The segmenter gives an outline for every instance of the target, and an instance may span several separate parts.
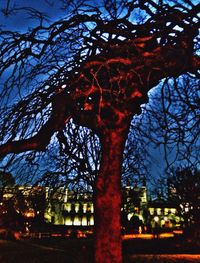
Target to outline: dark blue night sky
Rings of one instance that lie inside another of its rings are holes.
[[[0,17],[0,24],[6,26],[7,29],[10,29],[18,31],[25,30],[29,27],[33,27],[39,23],[34,19],[30,17],[30,14],[28,14],[28,10],[24,10],[20,8],[33,8],[43,13],[47,16],[47,19],[54,20],[59,19],[62,15],[63,17],[64,12],[61,8],[61,2],[59,1],[45,0],[1,0],[0,3],[0,8],[1,12]],[[14,9],[16,11],[11,11]]]

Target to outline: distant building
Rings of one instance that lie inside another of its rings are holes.
[[[143,213],[147,208],[147,190],[145,185],[141,186],[143,187],[138,187],[136,184],[133,188],[133,186],[125,186],[122,192],[122,210],[126,216],[129,222],[133,216],[137,216],[142,222],[145,222],[145,219]]]
[[[94,224],[94,213],[93,196],[92,192],[83,192],[81,193],[73,191],[63,187],[53,188],[37,186],[33,187],[27,186],[17,186],[13,187],[7,187],[4,191],[3,197],[0,203],[1,209],[6,201],[13,199],[16,212],[22,215],[27,223],[27,227],[38,218],[42,217],[45,222],[54,225],[58,225],[78,227],[80,226],[85,227],[92,227]],[[124,187],[122,194],[122,206],[121,210],[122,214],[122,226],[131,230],[133,229],[137,231],[139,228],[143,230],[148,228],[151,229],[159,226],[166,229],[179,227],[183,224],[182,219],[179,214],[179,209],[172,203],[159,199],[151,201],[148,198],[146,185],[143,182],[143,185],[139,187],[137,185]]]
[[[167,229],[172,228],[178,228],[182,226],[183,220],[181,216],[180,217],[179,208],[174,203],[160,199],[155,199],[157,200],[149,201],[148,204],[148,210],[149,214],[148,218],[149,224],[150,224],[152,228],[158,227]]]
[[[58,225],[77,226],[94,226],[94,208],[92,198],[92,193],[87,192],[83,193],[77,193],[64,188],[52,189],[46,188],[46,194],[47,206],[44,215],[46,221],[50,223]]]

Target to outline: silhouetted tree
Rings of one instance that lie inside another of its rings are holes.
[[[187,168],[177,168],[179,169],[173,171],[173,173],[169,176],[168,180],[169,198],[178,204],[180,208],[180,211],[184,219],[185,227],[188,229],[193,228],[196,232],[199,230],[200,216],[200,172],[196,169],[190,170],[192,169],[185,167]]]
[[[18,190],[14,184],[7,184],[6,186],[2,187],[0,187],[1,194],[0,199],[0,227],[4,229],[5,233],[5,237],[10,238],[14,238],[14,232],[16,231],[23,230],[24,224],[24,218],[23,213],[25,212],[26,206],[24,197],[20,191],[18,191]]]
[[[76,124],[88,127],[99,136],[102,151],[99,172],[95,179],[95,263],[111,262],[116,263],[122,262],[120,225],[121,189],[121,170],[123,158],[123,152],[132,117],[141,112],[140,105],[148,101],[147,92],[162,80],[171,77],[175,78],[188,72],[194,74],[199,67],[200,61],[196,53],[196,37],[198,33],[198,16],[199,6],[190,1],[185,2],[179,1],[170,2],[166,1],[120,1],[114,0],[90,3],[78,2],[74,9],[68,6],[68,15],[61,20],[45,25],[43,20],[39,18],[39,25],[25,33],[6,31],[1,31],[0,73],[4,79],[4,84],[1,94],[1,138],[0,153],[2,157],[11,153],[16,154],[27,151],[45,151],[47,146],[56,138],[60,140],[59,135],[71,118]]]
[[[0,188],[2,189],[7,186],[13,186],[15,183],[15,179],[12,174],[8,172],[0,171]]]
[[[151,102],[145,107],[142,114],[141,121],[144,123],[142,127],[147,127],[143,131],[143,136],[147,137],[146,142],[151,141],[152,146],[159,149],[164,153],[163,162],[165,162],[166,170],[173,166],[186,165],[184,166],[196,167],[200,161],[198,153],[199,149],[199,117],[198,119],[199,111],[199,97],[198,93],[199,87],[199,78],[192,78],[188,75],[182,75],[178,78],[173,78],[163,81],[157,89],[157,91],[152,93],[150,99]],[[166,178],[166,174],[162,176]]]

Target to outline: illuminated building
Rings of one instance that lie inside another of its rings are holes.
[[[180,215],[178,207],[174,204],[174,203],[159,199],[158,200],[150,201],[148,202],[149,222],[152,227],[153,228],[157,226],[161,228],[168,229],[173,228],[177,228],[181,227],[182,223],[183,223],[183,219]]]
[[[92,193],[87,192],[83,193],[77,193],[73,191],[69,191],[68,189],[60,188],[55,190],[47,188],[46,193],[47,207],[45,211],[45,217],[46,221],[56,225],[79,226],[94,226],[94,208],[92,200]]]
[[[28,186],[16,186],[7,188],[4,193],[4,197],[1,201],[0,206],[7,200],[12,199],[14,200],[16,212],[24,216],[26,222],[32,222],[39,216],[44,218],[42,220],[53,225],[58,225],[76,227],[90,227],[94,225],[94,213],[93,196],[92,192],[75,192],[63,187],[55,188],[42,187],[38,186],[34,187]],[[151,229],[157,226],[167,229],[180,227],[182,224],[182,219],[179,215],[177,207],[163,200],[148,201],[147,190],[145,183],[141,186],[125,186],[122,192],[122,207],[121,209],[123,218],[122,223],[123,226],[131,230],[136,227],[139,232],[139,227],[143,227],[149,225]],[[24,204],[23,211],[17,204],[17,199],[15,195],[20,192],[24,198]],[[133,226],[136,219],[138,220],[137,226]]]
[[[141,219],[141,222],[145,223],[145,219],[144,212],[147,208],[147,192],[146,185],[144,184],[140,187],[139,188],[136,184],[133,188],[133,186],[125,186],[122,192],[122,212],[124,212],[125,220],[127,219],[129,222],[133,216],[137,216],[140,221]]]
[[[92,192],[86,192],[80,193],[73,191],[60,187],[61,188],[54,189],[46,188],[46,195],[47,205],[44,216],[46,221],[53,224],[57,225],[78,226],[94,226],[94,212],[93,197]],[[143,213],[144,208],[147,208],[147,195],[146,186],[143,185],[142,187],[134,187],[128,186],[124,188],[123,193],[123,199],[122,210],[124,210],[128,221],[135,215],[145,224],[145,219]]]

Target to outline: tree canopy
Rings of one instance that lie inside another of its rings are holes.
[[[199,224],[200,206],[199,208],[200,196],[199,192],[200,186],[200,172],[196,169],[190,170],[192,169],[187,167],[185,168],[180,168],[175,171],[170,175],[168,179],[169,195],[170,199],[177,203],[180,207],[180,210],[185,220],[184,221],[186,228],[188,228],[195,227],[195,231],[199,230],[198,229]]]
[[[178,4],[171,5],[166,3],[160,4],[153,1],[141,1],[135,2],[111,1],[105,2],[104,8],[99,5],[82,5],[64,18],[47,26],[41,24],[25,33],[1,31],[1,74],[4,80],[1,90],[2,105],[1,112],[2,119],[1,123],[2,139],[3,144],[0,149],[2,155],[12,152],[19,152],[36,149],[44,150],[54,133],[64,127],[63,125],[72,117],[75,121],[99,132],[109,126],[117,125],[117,120],[121,120],[121,114],[126,112],[126,116],[139,113],[141,103],[147,102],[147,91],[158,84],[160,80],[169,76],[177,76],[186,72],[195,73],[199,63],[198,57],[194,55],[198,47],[194,40],[198,33],[198,16],[199,6],[188,2],[186,5]],[[139,19],[143,23],[138,24]]]

